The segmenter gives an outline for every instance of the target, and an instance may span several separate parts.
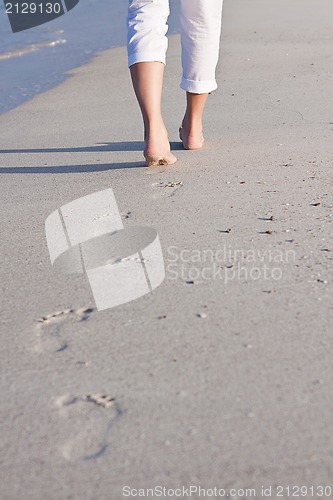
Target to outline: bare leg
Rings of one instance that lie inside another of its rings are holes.
[[[222,9],[223,0],[180,0],[180,17],[182,56],[182,64],[183,72],[180,87],[187,92],[187,108],[183,120],[180,135],[185,149],[200,149],[203,143],[202,130],[202,117],[208,94],[217,88],[215,72],[219,54],[219,46],[221,29]]]
[[[175,163],[177,159],[170,151],[170,145],[166,128],[165,127],[161,111],[161,102],[164,68],[164,64],[160,62],[141,62],[132,65],[130,69],[133,86],[142,114],[144,125],[144,136],[145,144],[144,155],[146,159],[146,165],[151,166],[171,164]]]
[[[197,94],[186,92],[187,102],[187,106],[180,131],[180,137],[183,143],[184,148],[192,150],[199,149],[203,146],[202,123],[202,118],[205,105],[208,97],[208,93],[202,94]]]

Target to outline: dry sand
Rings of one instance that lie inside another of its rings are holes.
[[[332,137],[333,121],[332,81],[332,39],[333,17],[331,0],[233,0],[225,3],[221,58],[218,69],[219,89],[211,95],[207,106],[204,149],[198,152],[176,151],[179,161],[172,166],[153,169],[143,167],[141,120],[130,84],[124,47],[101,53],[88,64],[73,71],[69,80],[0,117],[1,155],[1,411],[1,500],[122,499],[122,487],[145,488],[161,485],[170,488],[193,485],[224,488],[254,488],[261,499],[261,486],[333,485],[332,352],[333,301]],[[111,186],[126,224],[152,226],[159,232],[167,269],[165,282],[151,294],[113,309],[97,312],[85,277],[56,274],[51,267],[44,232],[45,218],[60,206],[75,199]],[[179,147],[177,133],[185,98],[178,85],[180,79],[179,38],[171,37],[163,105],[173,147]],[[317,498],[308,491],[306,498]]]

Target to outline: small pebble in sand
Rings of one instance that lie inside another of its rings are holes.
[[[273,215],[270,216],[264,217],[259,217],[259,220],[270,221],[276,220],[275,219]]]
[[[83,309],[82,312],[84,314],[90,314],[95,310],[92,308],[86,308],[88,309]]]
[[[203,319],[207,317],[208,316],[204,313],[197,313],[196,316],[200,318],[204,318]]]
[[[129,219],[131,215],[131,211],[129,211],[125,213],[121,213],[122,220],[123,219]]]
[[[284,167],[293,166],[293,164],[289,162],[285,162],[287,163],[284,163],[280,166],[286,166]]]

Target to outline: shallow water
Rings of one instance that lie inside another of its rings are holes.
[[[61,81],[66,77],[65,72],[84,63],[98,51],[126,44],[126,26],[127,0],[81,0],[75,8],[64,15],[43,25],[13,34],[2,1],[0,5],[0,113],[7,111],[33,96],[37,93],[45,91]],[[178,0],[170,0],[171,14],[169,20],[169,34],[176,33],[178,29],[177,15],[178,7]]]

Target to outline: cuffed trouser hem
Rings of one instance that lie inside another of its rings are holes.
[[[180,88],[186,91],[187,92],[198,94],[203,94],[212,92],[212,91],[217,89],[217,85],[216,80],[202,81],[196,81],[188,80],[183,77],[180,84]]]
[[[151,53],[150,51],[146,53],[142,52],[135,53],[128,56],[128,67],[132,66],[134,64],[141,62],[160,62],[164,64],[165,66],[166,62],[166,57],[162,57],[160,53]]]

